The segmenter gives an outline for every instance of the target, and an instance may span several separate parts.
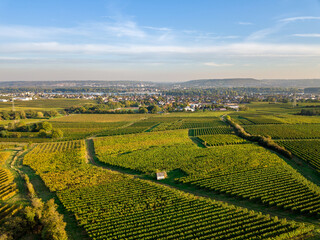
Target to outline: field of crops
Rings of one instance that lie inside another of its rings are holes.
[[[189,183],[196,186],[215,191],[252,200],[258,200],[263,203],[272,206],[274,205],[286,209],[290,209],[299,213],[305,213],[320,216],[320,191],[317,187],[307,183],[301,178],[297,177],[295,172],[286,169],[275,167],[265,167],[267,168],[256,169],[249,171],[242,171],[225,174],[208,176],[205,178],[199,177],[201,178],[194,177],[188,181],[188,177],[181,180],[184,183]]]
[[[201,128],[209,128],[222,126],[226,126],[227,125],[218,118],[213,118],[215,117],[209,118],[202,118],[197,118],[158,118],[159,122],[161,123],[152,130],[152,131],[156,131],[171,130],[180,129]],[[174,119],[176,121],[171,121]]]
[[[287,149],[299,158],[304,160],[317,169],[318,172],[320,172],[320,140],[285,140],[283,141],[277,141],[278,144],[286,148]]]
[[[98,123],[103,122],[130,122],[140,120],[145,118],[149,115],[143,114],[73,114],[59,118],[52,119],[53,122],[94,122]]]
[[[78,221],[86,230],[92,239],[259,239],[280,236],[284,239],[289,237],[288,232],[300,233],[306,230],[301,227],[263,215],[212,201],[187,195],[167,188],[138,179],[126,178],[112,184],[102,185],[76,190],[67,190],[58,194],[65,207],[70,211],[74,212]]]
[[[110,131],[121,127],[128,123],[126,122],[59,122],[61,121],[55,122],[56,121],[52,122],[51,121],[53,128],[57,128],[63,131],[64,135],[64,139],[80,139],[106,131]]]
[[[8,217],[14,215],[21,207],[16,205],[1,203],[0,204],[0,226],[5,220],[6,222],[6,217]]]
[[[247,143],[249,142],[233,134],[217,134],[215,135],[206,135],[198,136],[198,137],[202,143],[206,146],[217,146],[233,144],[240,144]]]
[[[89,166],[86,162],[85,144],[83,140],[78,141],[71,141],[55,143],[46,143],[40,144],[31,151],[24,157],[23,164],[27,165],[34,169],[38,175],[42,178],[51,191],[56,191],[65,189],[76,188],[93,185],[96,184],[109,182],[109,180],[105,173],[106,171],[97,167]]]
[[[16,191],[17,191],[15,183],[13,182],[13,178],[14,179],[12,174],[9,170],[4,168],[3,166],[5,163],[5,162],[9,157],[11,153],[6,151],[2,151],[4,152],[0,152],[0,200],[5,200],[15,195]]]
[[[320,213],[320,189],[308,181],[295,171],[280,158],[276,155],[261,147],[252,144],[228,145],[203,149],[197,147],[193,144],[185,140],[180,143],[173,141],[174,136],[168,138],[172,139],[171,143],[157,144],[149,144],[150,140],[144,142],[142,137],[138,134],[122,139],[107,138],[95,140],[96,152],[99,160],[108,164],[136,170],[150,174],[154,173],[158,169],[162,169],[168,171],[179,169],[189,175],[178,180],[183,183],[189,183],[199,187],[209,189],[220,192],[227,192],[231,195],[235,195],[252,200],[258,200],[262,203],[270,205],[275,204],[279,207],[288,208],[292,210],[301,210],[301,213],[315,214],[316,215]],[[137,140],[139,143],[138,147],[134,147]]]
[[[149,133],[136,134],[125,136],[119,136],[100,138],[94,139],[94,142],[96,154],[102,154],[107,157],[110,155],[114,156],[116,155],[120,155],[124,156],[130,153],[134,153],[135,151],[142,150],[152,149],[157,147],[174,145],[179,144],[192,144],[191,140],[189,139],[187,134],[187,130],[177,130],[173,131],[168,131]]]
[[[229,134],[233,133],[233,129],[230,127],[217,127],[213,128],[203,128],[193,129],[189,129],[189,136],[199,136],[206,135],[223,134]]]
[[[320,124],[282,124],[278,125],[249,125],[244,127],[247,132],[254,135],[259,135],[270,136],[274,139],[299,139],[303,138],[308,139],[313,139],[320,138]]]
[[[236,198],[241,201],[241,205],[249,208],[253,205],[262,211],[272,210],[272,214],[291,217],[301,222],[305,219],[318,223],[320,216],[320,188],[308,180],[290,166],[278,155],[256,144],[236,136],[232,128],[218,118],[222,114],[204,113],[142,114],[77,114],[50,120],[54,128],[62,129],[65,137],[57,142],[39,143],[24,156],[23,163],[35,170],[50,190],[56,193],[62,205],[74,215],[79,225],[83,227],[91,239],[243,239],[300,239],[294,237],[310,230],[308,227],[245,209],[185,193],[145,179],[155,178],[155,172],[166,171],[169,178],[160,183],[172,185],[181,189],[191,189],[197,192],[211,191],[208,195],[232,201]],[[277,110],[271,115],[251,111],[245,112],[234,112],[232,118],[252,134],[270,136],[298,157],[308,162],[320,171],[320,118],[292,115]],[[88,163],[87,144],[93,142],[96,159],[115,172]],[[15,211],[17,207],[3,204],[0,200],[0,217]],[[0,168],[0,188],[3,176]],[[120,169],[128,174],[115,173]],[[82,139],[82,140],[63,141],[67,139]],[[97,136],[91,139],[84,140],[91,136]]]
[[[237,122],[244,125],[261,124],[282,124],[283,122],[279,120],[274,117],[273,118],[269,116],[261,115],[256,115],[250,114],[252,115],[237,116],[233,117]]]
[[[56,191],[60,200],[67,210],[74,213],[78,222],[86,231],[91,239],[209,239],[256,239],[276,237],[283,239],[302,234],[311,230],[309,227],[295,223],[282,220],[258,213],[187,194],[148,181],[109,171],[86,164],[84,158],[84,141],[73,141],[69,142],[40,144],[24,157],[24,164],[30,165],[42,178],[51,191]],[[160,143],[155,141],[169,141],[164,131],[152,137],[145,143],[144,148],[149,148]],[[186,131],[180,130],[175,133],[182,142],[187,135]],[[120,144],[114,150],[115,154],[121,152]],[[121,136],[117,136],[118,141],[127,141]],[[136,149],[140,139],[136,139]]]

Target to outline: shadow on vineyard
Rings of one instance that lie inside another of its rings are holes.
[[[202,140],[197,137],[194,137],[190,136],[190,138],[194,144],[195,143],[198,147],[205,148],[207,147],[203,144],[203,141],[200,141]]]

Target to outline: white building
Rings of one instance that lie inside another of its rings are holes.
[[[189,111],[194,112],[195,110],[189,106],[188,106],[184,108],[185,111]]]

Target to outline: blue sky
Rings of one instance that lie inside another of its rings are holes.
[[[206,78],[251,77],[260,79],[267,78],[320,78],[320,0],[264,0],[228,0],[224,1],[212,0],[200,0],[196,1],[186,0],[120,0],[116,1],[102,0],[89,1],[77,0],[0,0],[0,81],[19,80],[131,80],[154,81],[181,81],[193,79]]]

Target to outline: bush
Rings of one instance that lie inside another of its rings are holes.
[[[43,138],[47,137],[47,132],[43,129],[41,129],[38,134],[38,137]]]
[[[58,139],[58,138],[62,138],[63,136],[63,132],[59,129],[55,129],[53,130],[52,131],[51,138]]]
[[[7,130],[4,130],[0,131],[0,137],[6,138],[7,136],[8,138],[8,131]]]

